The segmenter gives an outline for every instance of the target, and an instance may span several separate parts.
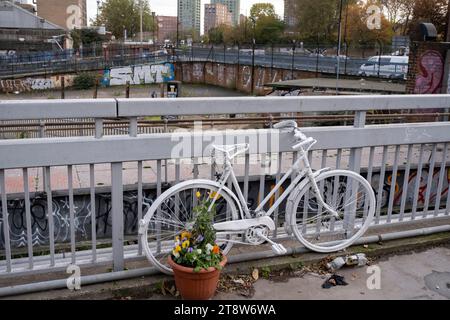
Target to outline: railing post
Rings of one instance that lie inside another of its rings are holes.
[[[131,117],[129,121],[129,135],[132,137],[137,137],[138,131],[138,122],[137,117]]]
[[[360,169],[361,157],[362,149],[360,148],[352,148],[350,154],[349,165],[349,169],[358,173],[359,173]],[[365,127],[366,119],[366,111],[357,111],[355,112],[354,121],[354,128],[363,128]]]
[[[359,174],[361,165],[362,148],[353,148],[350,150],[349,165],[349,170],[353,171]],[[354,118],[354,128],[364,128],[366,121],[366,111],[356,111]],[[352,217],[347,214],[344,214],[344,227],[345,225],[349,226],[349,231],[352,231],[354,223],[355,217]],[[355,195],[354,194],[356,186],[354,184],[350,189],[353,194],[349,194],[349,192],[346,192],[346,197],[351,197],[352,199]],[[347,208],[350,209],[352,208]]]
[[[39,123],[39,138],[44,138],[46,134],[45,131],[45,122],[44,120],[40,120]],[[45,186],[47,181],[46,182],[45,168],[42,168],[43,186]]]
[[[104,132],[103,131],[103,119],[99,118],[95,118],[95,138],[98,139],[102,138]]]
[[[113,271],[120,271],[124,270],[124,246],[123,242],[124,238],[123,205],[123,195],[122,174],[122,170],[123,166],[121,162],[116,162],[111,164],[111,180],[112,188],[111,192],[112,204],[112,235],[113,257]]]
[[[164,161],[165,173],[164,178],[165,176],[165,182],[167,185],[168,181],[168,162],[166,158]],[[164,120],[164,133],[167,133],[168,131],[168,120],[166,117]]]
[[[39,126],[39,138],[44,138],[45,136],[45,121],[41,120],[40,119]]]
[[[61,78],[61,99],[65,99],[65,78],[63,75]]]

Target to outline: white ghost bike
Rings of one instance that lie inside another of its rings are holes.
[[[168,189],[157,198],[139,223],[139,233],[146,257],[161,271],[170,275],[173,271],[167,263],[167,259],[173,248],[175,236],[186,230],[190,231],[196,219],[192,209],[201,201],[210,201],[209,209],[214,211],[214,228],[217,233],[217,241],[226,255],[234,244],[259,245],[267,242],[272,245],[272,250],[279,255],[287,252],[283,245],[269,238],[270,233],[278,227],[271,217],[276,208],[286,199],[284,228],[287,234],[293,235],[306,247],[313,251],[327,253],[341,250],[351,245],[367,230],[373,218],[375,210],[375,197],[373,189],[366,179],[353,171],[324,169],[313,171],[308,160],[308,151],[317,141],[311,137],[307,137],[298,129],[295,121],[284,121],[274,125],[275,129],[291,131],[297,141],[292,149],[300,153],[297,160],[265,198],[260,203],[256,209],[250,210],[233,171],[232,161],[237,156],[247,152],[248,144],[213,146],[215,152],[221,153],[224,159],[223,170],[216,181],[204,179],[189,180],[178,184]],[[296,174],[289,185],[274,203],[269,206],[270,201],[292,174]],[[227,186],[230,180],[235,192]],[[270,207],[266,212],[265,207]]]

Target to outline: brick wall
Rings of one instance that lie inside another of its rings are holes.
[[[202,84],[209,84],[237,90],[248,93],[253,92],[251,87],[252,81],[251,76],[252,70],[251,66],[243,65],[206,62],[194,62],[188,63],[176,64],[176,76],[177,80],[187,83]],[[266,95],[270,89],[264,86],[269,83],[292,79],[292,70],[266,67],[255,67],[254,74],[254,93],[258,95]],[[315,77],[315,73],[306,71],[294,71],[293,78],[298,79],[311,78]]]
[[[445,61],[447,52],[450,48],[450,43],[424,42],[412,42],[409,59],[409,63],[406,89],[406,93],[427,94],[437,94],[442,92],[444,86],[447,82],[444,77],[445,71]]]

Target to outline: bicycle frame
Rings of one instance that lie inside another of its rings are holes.
[[[291,183],[287,189],[281,194],[275,202],[264,215],[266,216],[270,216],[292,192],[305,177],[310,180],[318,200],[324,207],[334,212],[324,201],[314,178],[318,174],[313,172],[308,159],[307,158],[307,152],[302,147],[299,151],[301,155],[284,175],[267,196],[263,199],[255,210],[255,212],[262,212],[264,207],[270,200],[280,189],[283,184],[294,172],[298,175],[296,177]],[[225,169],[219,180],[220,188],[212,202],[209,209],[212,208],[218,196],[229,180],[230,180],[236,191],[236,193],[240,202],[245,216],[240,218],[252,219],[252,216],[247,203],[235,175],[230,159],[226,159],[225,165]],[[300,169],[301,161],[304,167],[301,171]],[[320,173],[329,168],[324,168],[318,172]]]

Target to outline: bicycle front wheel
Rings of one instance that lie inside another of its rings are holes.
[[[373,218],[375,210],[375,196],[371,186],[362,176],[351,171],[343,170],[332,170],[319,175],[316,180],[324,203],[331,208],[334,212],[329,211],[318,199],[310,182],[300,191],[294,200],[290,220],[292,230],[298,240],[308,248],[314,251],[327,253],[341,250],[349,246],[361,236],[368,228]]]
[[[172,274],[172,270],[167,261],[174,247],[175,237],[180,235],[184,231],[190,231],[195,222],[196,218],[193,209],[201,202],[214,199],[219,190],[216,184],[213,182],[193,180],[178,184],[167,190],[158,198],[145,215],[143,220],[146,225],[144,226],[146,231],[141,235],[141,240],[145,254],[150,261],[162,272],[168,274]],[[215,214],[213,224],[230,220],[234,220],[238,218],[238,211],[235,203],[232,197],[223,190],[217,196],[214,207]],[[232,242],[226,241],[231,235],[222,235],[217,233],[217,243],[221,248],[223,253],[227,254],[232,246]]]

